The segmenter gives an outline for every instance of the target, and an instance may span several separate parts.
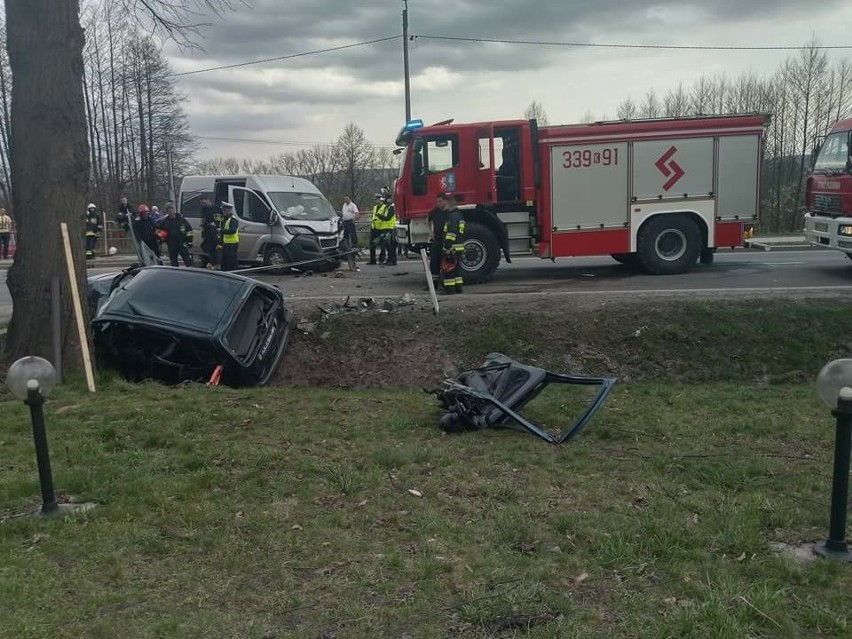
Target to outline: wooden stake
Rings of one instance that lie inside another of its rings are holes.
[[[80,295],[67,223],[62,222],[60,226],[63,240],[67,269],[71,290],[74,310],[87,384],[89,392],[96,392],[88,341],[82,308]]]
[[[438,315],[439,311],[439,305],[432,276],[427,258],[425,249],[421,248],[420,250],[421,260],[426,274],[428,286],[433,305],[433,311],[434,315]]]

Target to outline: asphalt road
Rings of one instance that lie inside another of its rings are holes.
[[[764,251],[743,250],[720,252],[713,266],[698,266],[689,273],[671,276],[652,276],[635,272],[606,257],[564,259],[551,262],[534,258],[518,258],[511,264],[503,263],[492,281],[486,284],[466,287],[464,295],[443,299],[452,305],[461,302],[468,304],[566,298],[632,299],[640,296],[730,297],[802,297],[811,295],[852,297],[852,262],[840,253],[815,249]],[[277,285],[294,306],[307,306],[350,297],[396,298],[408,292],[425,301],[425,277],[419,259],[401,258],[397,267],[370,266],[360,263],[361,272],[351,272],[344,266],[337,274],[289,275],[257,275],[260,279]],[[5,323],[11,314],[12,304],[5,282],[6,270],[0,270],[0,323]],[[90,274],[106,273],[119,267],[90,269]]]
[[[698,266],[690,273],[670,276],[655,276],[638,273],[606,257],[564,259],[553,262],[532,258],[518,258],[511,264],[503,263],[492,281],[486,284],[466,287],[464,295],[446,299],[455,301],[464,299],[466,304],[490,301],[536,299],[551,297],[587,297],[618,298],[642,296],[678,295],[696,297],[782,296],[797,297],[816,294],[852,296],[852,262],[839,252],[806,249],[765,252],[742,250],[718,253],[713,266]],[[289,276],[262,276],[275,284],[293,301],[318,303],[328,299],[343,299],[347,296],[383,298],[399,296],[407,292],[426,297],[425,278],[419,259],[402,259],[396,267],[362,266],[357,274],[344,269],[339,276],[318,274],[307,277]]]

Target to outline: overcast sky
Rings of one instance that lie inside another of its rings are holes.
[[[662,92],[682,81],[687,85],[704,73],[773,72],[791,52],[585,49],[420,40],[411,43],[412,115],[430,123],[451,117],[463,121],[518,118],[533,99],[541,101],[552,123],[578,122],[588,110],[596,117],[614,116],[617,105],[628,95],[639,101],[651,86]],[[402,42],[397,40],[364,47],[239,68],[179,77],[179,88],[191,96],[186,105],[192,129],[204,145],[201,155],[262,158],[300,146],[251,144],[207,139],[212,137],[245,138],[303,145],[332,141],[349,121],[361,125],[375,144],[391,146],[404,117]],[[816,35],[823,45],[852,45],[852,1],[828,0],[816,3],[795,0],[409,0],[411,34],[554,41],[695,45],[800,45]],[[225,15],[203,30],[203,53],[167,48],[175,73],[337,46],[400,34],[402,0],[247,0],[251,6]],[[831,58],[852,57],[849,50],[830,52]]]

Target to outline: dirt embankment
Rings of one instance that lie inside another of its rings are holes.
[[[338,314],[319,324],[311,335],[296,332],[276,382],[283,385],[353,388],[432,387],[445,377],[480,363],[489,352],[502,352],[517,359],[558,372],[616,375],[621,381],[661,381],[691,383],[715,381],[741,381],[747,383],[810,382],[824,363],[852,352],[849,318],[852,302],[830,299],[790,301],[750,300],[731,302],[688,302],[677,300],[604,303],[577,309],[569,301],[544,303],[515,309],[449,306],[436,318],[423,304],[393,313],[370,311]]]

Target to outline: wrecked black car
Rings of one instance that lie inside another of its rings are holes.
[[[92,314],[92,327],[96,357],[99,367],[115,369],[128,380],[154,379],[173,384],[188,381],[206,382],[221,375],[221,383],[231,386],[254,386],[266,384],[278,369],[294,323],[293,313],[284,306],[283,296],[277,288],[243,276],[215,271],[155,266],[128,269],[120,273],[92,278],[89,283],[88,300]]]

